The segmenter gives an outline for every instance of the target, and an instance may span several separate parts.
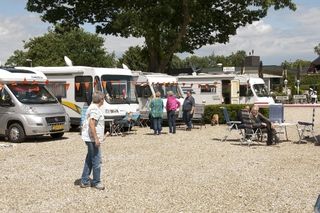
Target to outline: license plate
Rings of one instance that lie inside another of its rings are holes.
[[[52,131],[64,130],[62,129],[64,129],[64,125],[62,124],[56,124],[52,125]]]

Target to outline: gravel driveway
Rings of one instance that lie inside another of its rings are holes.
[[[7,212],[300,212],[312,212],[317,197],[320,192],[320,147],[310,142],[302,144],[297,144],[292,142],[297,140],[297,134],[294,126],[288,129],[290,142],[283,142],[273,146],[267,146],[263,143],[250,146],[240,145],[238,141],[239,136],[235,133],[231,134],[226,142],[220,142],[220,138],[227,133],[225,125],[207,127],[190,131],[178,129],[176,135],[168,134],[168,128],[164,126],[164,134],[157,136],[152,135],[150,129],[135,127],[135,134],[131,134],[124,137],[118,136],[108,137],[106,142],[102,146],[103,161],[102,168],[102,178],[107,190],[101,191],[91,188],[82,189],[78,185],[86,152],[86,148],[78,132],[66,133],[62,140],[53,140],[49,137],[31,139],[27,142],[13,145],[2,141],[0,143],[13,146],[0,146],[0,163],[1,167],[0,186],[0,212]]]

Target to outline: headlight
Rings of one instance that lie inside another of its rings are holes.
[[[37,113],[37,112],[36,108],[25,105],[23,105],[22,110],[23,108],[24,112],[29,113]]]

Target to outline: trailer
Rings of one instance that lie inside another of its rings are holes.
[[[177,76],[178,81],[181,88],[184,93],[189,90],[193,95],[195,99],[196,103],[202,103],[207,105],[214,104],[270,104],[274,103],[274,99],[270,96],[263,79],[257,77],[253,77],[248,75],[226,74],[219,74],[215,75],[209,74],[201,73],[197,75],[181,75]]]
[[[161,73],[142,72],[138,71],[134,71],[135,81],[137,97],[139,103],[139,107],[140,111],[149,111],[149,106],[150,100],[154,97],[156,92],[160,92],[165,107],[167,99],[167,92],[171,90],[182,105],[183,101],[183,96],[182,91],[177,81],[176,77]],[[164,119],[168,118],[167,117],[166,109],[164,107]]]

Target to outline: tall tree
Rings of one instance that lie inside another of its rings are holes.
[[[31,59],[34,66],[60,66],[65,65],[63,56],[68,56],[73,61],[73,65],[112,67],[116,65],[115,53],[108,54],[104,47],[104,39],[96,34],[86,32],[82,29],[77,28],[75,29],[62,30],[62,27],[58,27],[54,30],[51,30],[43,36],[33,38],[24,44],[25,52],[20,50],[15,51],[13,56],[10,57],[6,63],[8,65],[24,66],[28,65],[27,59]]]
[[[146,71],[147,69],[148,60],[147,59],[147,53],[145,48],[138,46],[134,46],[136,47],[130,47],[123,55],[119,60],[119,63],[127,65],[130,69],[135,70]]]
[[[143,37],[148,51],[149,63],[149,71],[163,72],[176,52],[192,52],[207,44],[222,43],[228,42],[231,35],[235,35],[238,28],[259,20],[267,15],[267,12],[270,7],[277,9],[288,7],[293,10],[297,9],[292,0],[253,0],[247,1],[231,0],[227,1],[223,0],[155,0],[137,0],[133,1],[105,0],[83,0],[79,1],[71,0],[28,0],[27,5],[27,10],[41,14],[42,20],[52,23],[60,23],[66,25],[78,26],[87,23],[91,23],[95,25],[98,33],[107,34],[125,37]]]

